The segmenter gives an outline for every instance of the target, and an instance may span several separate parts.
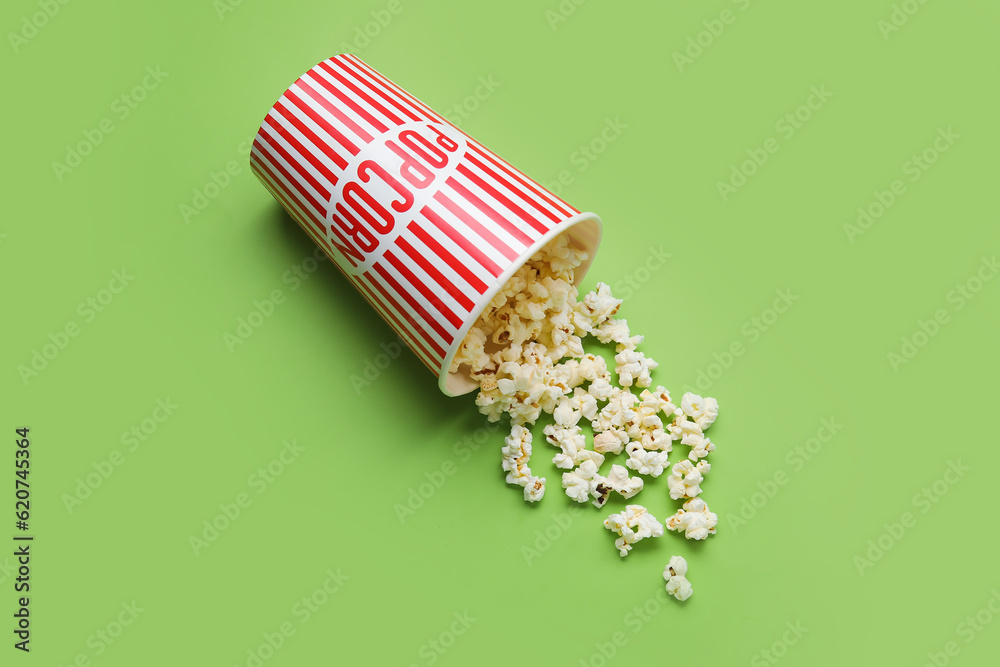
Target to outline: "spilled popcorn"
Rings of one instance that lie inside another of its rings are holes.
[[[715,534],[718,520],[716,514],[710,511],[704,500],[700,498],[692,498],[683,504],[682,508],[666,521],[666,526],[669,530],[679,532],[683,531],[687,539],[704,540],[708,535]]]
[[[536,502],[543,496],[545,479],[533,476],[527,464],[532,452],[532,436],[531,431],[520,426],[514,426],[511,433],[505,440],[505,446],[502,450],[502,465],[504,470],[509,472],[506,479],[507,483],[516,483],[524,488],[524,497],[526,501]]]
[[[659,364],[639,349],[645,336],[633,335],[625,319],[616,317],[622,304],[603,282],[580,300],[574,272],[588,257],[563,235],[553,240],[516,271],[486,307],[467,334],[451,363],[451,373],[463,370],[480,386],[475,404],[491,423],[508,416],[512,427],[501,453],[507,483],[522,486],[525,501],[538,502],[544,496],[546,479],[533,474],[528,463],[532,454],[532,426],[545,412],[554,420],[542,430],[546,442],[558,451],[551,460],[562,470],[561,487],[572,501],[603,507],[613,493],[630,500],[643,490],[647,481],[665,475],[668,497],[685,503],[663,524],[641,505],[631,505],[604,520],[604,526],[618,535],[615,544],[623,558],[641,539],[663,536],[665,527],[690,539],[702,540],[716,531],[717,517],[699,496],[711,465],[707,459],[716,446],[705,434],[719,414],[717,399],[686,392],[677,406],[664,386],[653,386],[652,373]],[[668,592],[683,601],[692,594],[686,578],[687,562],[674,556],[664,573]],[[615,347],[614,379],[605,358],[584,352],[583,341],[588,335]],[[689,448],[686,457],[670,465],[674,442]],[[614,462],[606,473],[600,472],[608,457],[624,455],[623,465]],[[592,447],[588,448],[584,423],[593,429]]]
[[[686,577],[688,565],[685,559],[679,556],[674,556],[670,560],[664,570],[663,575],[666,582],[666,592],[681,602],[687,599],[693,594],[693,589]]]
[[[633,544],[647,537],[658,537],[664,535],[664,527],[647,509],[639,505],[627,505],[625,512],[612,514],[604,521],[604,525],[607,529],[617,533],[620,537],[615,541],[615,545],[619,550],[620,556],[625,557],[630,552]]]

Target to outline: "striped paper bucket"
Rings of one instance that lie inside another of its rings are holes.
[[[344,275],[437,378],[442,392],[453,397],[478,387],[463,371],[449,373],[450,364],[467,331],[498,290],[518,268],[551,239],[564,232],[593,259],[600,240],[601,222],[594,213],[582,213],[541,186],[353,55],[338,55],[313,67],[288,88],[265,117],[253,144],[250,160],[254,174],[303,229],[321,246]],[[589,268],[590,259],[575,272],[578,282]]]

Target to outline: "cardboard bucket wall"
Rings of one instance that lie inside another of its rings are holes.
[[[576,273],[577,282],[584,276],[600,242],[601,224],[596,214],[582,213],[542,187],[356,57],[342,54],[316,65],[289,87],[268,113],[255,138],[250,159],[252,171],[291,216],[320,245],[347,278],[438,379],[441,390],[448,395],[467,393],[478,386],[462,373],[449,373],[450,363],[467,332],[494,295],[523,263],[554,237],[566,231],[574,244],[586,250],[590,258]]]

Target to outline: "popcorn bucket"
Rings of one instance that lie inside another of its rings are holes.
[[[587,252],[589,259],[576,270],[577,282],[585,275],[601,239],[601,222],[594,213],[581,212],[535,182],[353,55],[344,54],[328,59],[309,70],[289,87],[269,111],[255,137],[250,158],[252,171],[295,221],[317,242],[345,276],[436,377],[442,392],[455,397],[478,387],[465,373],[449,373],[451,363],[467,332],[496,293],[527,260],[552,239],[566,231],[572,243]]]

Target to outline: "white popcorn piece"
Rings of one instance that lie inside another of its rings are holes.
[[[530,502],[537,502],[544,496],[545,488],[545,478],[539,478],[533,476],[529,478],[524,486],[524,500]]]
[[[560,235],[548,244],[542,251],[543,260],[557,277],[564,278],[568,277],[572,283],[572,271],[588,258],[587,253],[581,251],[570,245],[567,235]]]
[[[497,379],[495,374],[491,373],[487,373],[479,376],[480,388],[484,391],[490,391],[497,388]]]
[[[625,427],[628,434],[631,440],[641,440],[643,435],[657,430],[662,431],[664,426],[662,421],[658,415],[653,414],[646,410],[641,405],[631,411],[631,418],[627,423]]]
[[[616,314],[623,301],[613,297],[609,286],[604,283],[598,283],[595,291],[587,294],[578,306],[578,311],[585,315],[590,321],[593,327],[598,326]]]
[[[559,448],[561,452],[554,456],[553,461],[557,468],[571,469],[577,465],[576,456],[579,450],[585,448],[585,437],[579,427],[566,429],[551,424],[542,429],[548,443]]]
[[[515,382],[509,378],[502,378],[497,380],[497,388],[500,392],[502,394],[506,396],[512,396],[516,390]]]
[[[634,349],[633,340],[626,319],[621,319],[609,318],[597,327],[593,329],[592,333],[602,343],[607,344],[612,342]]]
[[[618,427],[613,427],[604,432],[609,433],[617,437],[624,447],[629,444],[631,440],[626,429]]]
[[[587,392],[598,401],[604,402],[609,400],[615,394],[616,388],[612,386],[607,378],[600,377],[591,382]]]
[[[611,378],[605,358],[591,354],[586,354],[579,360],[579,372],[583,379],[593,382],[601,380],[607,385]],[[606,400],[600,398],[595,396],[599,400]]]
[[[688,565],[685,558],[678,556],[672,556],[664,571],[664,580],[674,576],[679,576],[686,577],[688,569]]]
[[[595,432],[606,431],[617,429],[625,429],[629,422],[636,417],[632,407],[638,400],[630,391],[615,388],[607,403],[598,414],[596,419],[592,421],[592,426]]]
[[[574,409],[580,411],[583,418],[592,421],[597,418],[599,410],[597,400],[590,394],[578,386],[574,391],[572,398],[572,405]]]
[[[656,414],[650,414],[641,410],[636,411],[638,417],[637,421],[642,430],[663,430],[664,425],[662,419]]]
[[[501,449],[503,470],[508,471],[507,483],[516,483],[515,480],[532,475],[527,464],[531,454],[532,433],[520,425],[514,425],[510,434],[505,439],[505,446]]]
[[[640,399],[627,388],[621,388],[623,389],[618,389],[609,401],[609,402],[614,401],[621,405],[622,412],[629,412],[633,411],[634,407],[640,403]],[[627,416],[626,419],[631,419],[631,416]]]
[[[606,478],[608,483],[614,491],[626,499],[632,498],[643,489],[644,483],[640,477],[629,477],[626,468],[620,465],[613,465],[610,472]]]
[[[637,336],[631,336],[617,342],[615,346],[615,353],[623,352],[626,350],[634,350],[647,338],[644,336],[635,335]]]
[[[572,358],[561,363],[555,363],[553,367],[546,375],[546,384],[550,386],[555,386],[559,388],[560,397],[575,387],[582,383],[583,379],[579,373],[579,361]]]
[[[499,390],[494,388],[493,390],[481,390],[477,396],[475,401],[478,408],[481,413],[487,416],[488,422],[497,422],[505,411],[505,407],[500,398]]]
[[[541,373],[538,373],[539,368],[535,365],[529,363],[520,365],[516,367],[512,362],[510,365],[510,373],[514,376],[513,380],[516,391],[521,392],[527,392],[537,380],[540,380]]]
[[[624,446],[623,440],[617,435],[615,431],[608,430],[595,434],[594,439],[594,450],[603,454],[620,454]]]
[[[703,430],[707,429],[714,423],[718,416],[719,410],[719,405],[717,399],[710,397],[705,397],[705,409],[702,415],[697,418],[696,421]]]
[[[564,428],[571,428],[576,426],[582,417],[582,411],[574,409],[573,401],[568,397],[563,397],[557,404],[553,412],[553,418],[558,425]]]
[[[546,373],[544,381],[539,384],[529,396],[529,398],[537,403],[541,410],[548,414],[553,413],[556,407],[563,398],[565,389],[554,380],[554,375],[559,371],[556,367]]]
[[[615,542],[621,557],[627,556],[634,543],[649,537],[658,537],[663,535],[664,530],[660,522],[641,505],[627,505],[624,512],[611,514],[603,523],[606,528],[618,534],[619,538]]]
[[[669,435],[662,429],[653,429],[642,434],[640,442],[643,448],[650,451],[662,451],[668,454],[672,451],[672,441]]]
[[[700,498],[692,498],[684,503],[681,509],[666,521],[667,529],[677,532],[683,531],[687,539],[703,540],[708,536],[716,533],[716,528],[718,521],[717,515],[710,511],[704,500]]]
[[[637,540],[636,534],[628,524],[628,520],[624,513],[612,513],[604,522],[605,528],[619,534],[619,539],[615,541],[615,545],[619,550],[622,557],[626,556],[631,549],[631,544]]]
[[[670,401],[669,393],[661,386],[657,386],[655,393],[645,389],[640,395],[635,406],[633,419],[629,422],[627,430],[631,440],[641,442],[643,448],[652,451],[664,451],[669,453],[672,448],[672,437],[666,430],[660,414],[664,412],[673,420],[675,407]]]
[[[693,589],[689,581],[684,577],[673,577],[666,583],[666,591],[675,598],[680,601],[684,601],[691,597]]]
[[[683,413],[679,415],[675,415],[674,420],[667,425],[667,429],[670,433],[672,440],[682,440],[686,437],[692,435],[703,436],[703,430],[696,422],[688,420]]]
[[[611,491],[611,487],[607,480],[598,471],[598,465],[592,460],[586,460],[575,469],[562,475],[562,484],[568,497],[579,503],[584,503],[589,498],[593,498],[593,504],[598,507],[603,507]]]
[[[645,354],[634,349],[626,348],[621,351],[615,356],[616,368],[620,383],[625,387],[636,386],[641,388],[651,386],[651,371],[658,367],[658,362],[646,357]]]
[[[571,313],[570,314],[570,320],[574,327],[576,335],[581,336],[589,334],[592,332],[592,321],[588,315],[579,309],[579,304],[575,304]]]
[[[598,467],[604,463],[604,457],[601,453],[586,449],[586,439],[581,429],[577,426],[570,428],[563,428],[549,424],[543,430],[547,442],[561,449],[560,453],[555,455],[553,462],[558,468],[570,469],[588,460],[592,461]]]
[[[711,465],[705,460],[700,461],[695,465],[687,458],[676,463],[667,479],[670,497],[674,499],[687,498],[694,498],[702,492],[700,485],[704,479],[704,475],[710,471]]]
[[[681,408],[684,414],[692,419],[703,430],[707,429],[714,422],[718,415],[719,408],[717,400],[710,397],[705,398],[687,391],[682,398]]]
[[[591,479],[587,477],[578,469],[562,474],[562,484],[567,496],[579,503],[585,503],[590,496],[591,484]]]
[[[628,529],[628,519],[625,513],[613,513],[604,520],[604,525],[606,528],[615,532],[622,533],[626,527]]]
[[[502,467],[507,473],[506,480],[508,484],[517,484],[524,487],[524,497],[526,501],[535,502],[541,499],[544,493],[545,478],[540,478],[533,475],[528,465],[532,450],[532,433],[521,425],[514,425],[509,436],[505,440],[505,445],[502,449]]]
[[[473,368],[482,368],[488,365],[490,360],[485,351],[486,335],[479,327],[472,326],[467,334],[455,356],[450,367],[450,372],[455,373],[463,363]]]
[[[635,350],[639,344],[643,342],[645,337],[642,335],[634,335],[616,345],[616,353],[620,353],[625,350]]]
[[[511,418],[511,423],[520,425],[527,424],[533,424],[541,416],[541,407],[536,403],[514,402],[507,411]]]
[[[641,442],[630,442],[625,448],[629,457],[625,464],[640,474],[650,475],[655,478],[662,474],[666,465],[668,464],[669,452],[663,451],[648,451],[643,448]]]
[[[673,420],[679,409],[672,403],[670,395],[667,389],[660,384],[654,390],[644,389],[639,396],[640,402],[640,408],[653,414],[661,413],[665,415],[669,420]]]
[[[666,582],[666,589],[668,593],[680,601],[688,599],[693,593],[693,589],[686,577],[688,566],[686,561],[683,557],[675,556],[670,559],[664,570],[663,577]]]
[[[681,445],[690,445],[692,448],[687,457],[692,461],[697,461],[700,459],[706,458],[709,453],[715,450],[715,446],[708,437],[693,435],[685,436],[681,441]]]
[[[704,398],[691,392],[687,392],[682,396],[681,407],[684,414],[696,420],[705,411]]]
[[[640,538],[651,537],[658,537],[664,535],[664,529],[659,520],[651,514],[644,507],[632,505],[634,506],[627,506],[626,511],[630,507],[636,508],[633,518],[629,523]]]

